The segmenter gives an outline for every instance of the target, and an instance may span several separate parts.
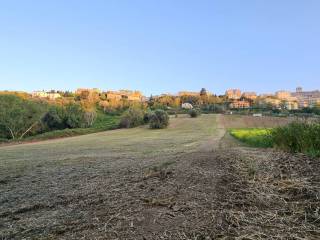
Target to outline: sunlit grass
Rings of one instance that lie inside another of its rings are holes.
[[[244,129],[230,129],[229,131],[231,135],[240,141],[250,146],[255,147],[271,147],[273,146],[271,134],[271,129],[267,128],[248,128]]]

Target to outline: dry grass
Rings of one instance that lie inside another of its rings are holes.
[[[319,159],[311,159],[305,156],[285,154],[268,150],[250,149],[233,145],[221,138],[225,132],[222,124],[223,116],[204,115],[195,119],[184,117],[172,119],[168,129],[154,131],[144,128],[121,130],[41,143],[0,148],[0,239],[172,239],[197,240],[208,239],[319,239]]]
[[[258,117],[249,116],[233,115],[222,115],[219,122],[222,125],[229,129],[230,128],[271,128],[285,125],[295,120],[295,118],[291,117],[272,117],[268,116]]]

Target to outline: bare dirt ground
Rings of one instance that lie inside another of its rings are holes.
[[[302,155],[293,155],[269,149],[261,149],[247,148],[239,144],[226,134],[226,128],[243,124],[243,119],[214,115],[204,115],[196,119],[181,117],[172,120],[169,129],[152,131],[143,127],[134,129],[113,131],[45,142],[4,147],[0,147],[0,239],[198,239],[320,239],[320,196],[319,159],[311,159]],[[258,125],[261,120],[251,119],[245,126]]]

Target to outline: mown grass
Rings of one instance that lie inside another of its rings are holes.
[[[247,128],[245,129],[230,129],[229,131],[230,135],[242,142],[250,146],[255,147],[262,147],[266,148],[274,146],[273,145],[273,143],[271,135],[271,129],[267,128]]]
[[[171,158],[175,156],[179,153],[185,153],[192,152],[215,133],[216,129],[216,115],[205,115],[198,118],[194,119],[185,116],[171,119],[171,123],[167,129],[151,130],[145,126],[128,129],[120,129],[113,131],[106,131],[69,138],[62,138],[57,141],[40,141],[34,144],[18,144],[3,146],[0,147],[0,166],[16,173],[18,168],[24,171],[40,164],[50,166],[56,164],[60,165],[79,164],[106,159],[131,159],[139,160],[149,158],[157,164],[161,161],[176,160]],[[188,143],[196,143],[191,145]],[[113,164],[112,160],[109,164]]]

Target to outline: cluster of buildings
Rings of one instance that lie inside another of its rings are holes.
[[[107,100],[118,100],[125,99],[129,101],[144,101],[145,99],[145,98],[140,91],[121,90],[120,90],[118,91],[108,91],[105,93],[106,95]]]
[[[107,100],[121,100],[125,99],[129,101],[141,101],[145,100],[145,98],[142,94],[141,92],[137,91],[125,90],[113,91],[109,91],[103,92],[96,88],[89,89],[87,88],[78,88],[74,93],[79,96],[85,96],[85,98],[91,99],[95,97],[103,95],[105,96]],[[35,91],[30,95],[34,98],[43,98],[51,100],[55,100],[62,97],[61,94],[54,92],[39,91]]]
[[[62,97],[59,93],[51,92],[39,91],[35,91],[33,92],[32,92],[31,96],[34,98],[45,98],[51,100],[55,100]]]
[[[230,108],[250,108],[253,104],[262,105],[269,105],[275,108],[281,109],[284,108],[290,110],[295,110],[301,108],[309,107],[313,107],[320,104],[320,90],[308,91],[303,91],[302,87],[297,87],[295,92],[283,91],[285,90],[278,91],[273,94],[264,94],[258,95],[254,92],[242,92],[238,89],[231,89],[226,91],[225,95],[230,101]]]
[[[320,104],[320,92],[319,90],[309,91],[302,91],[304,90],[300,87],[298,87],[297,89],[296,87],[296,92],[292,93],[291,96],[296,98],[299,105],[299,107],[312,107],[318,104]]]
[[[264,94],[258,95],[254,92],[243,92],[239,89],[229,89],[224,93],[230,108],[249,108],[253,106],[270,106],[274,108],[291,110],[308,107],[313,107],[320,104],[320,90],[308,91],[303,91],[302,87],[297,87],[295,92],[283,91],[285,90],[278,91],[273,94]],[[139,91],[124,90],[114,91],[109,91],[101,92],[99,89],[93,88],[94,89],[80,88],[75,91],[75,95],[88,99],[101,98],[101,96],[108,101],[117,101],[124,100],[140,102],[147,101],[147,98]],[[37,98],[45,98],[51,100],[55,100],[62,97],[60,94],[53,91],[49,92],[41,91],[36,91],[32,93],[32,97]],[[208,94],[204,88],[199,92],[182,91],[175,95],[169,95],[178,97],[187,96],[193,96],[197,97],[201,95],[203,91]],[[163,94],[167,96],[169,94]]]

